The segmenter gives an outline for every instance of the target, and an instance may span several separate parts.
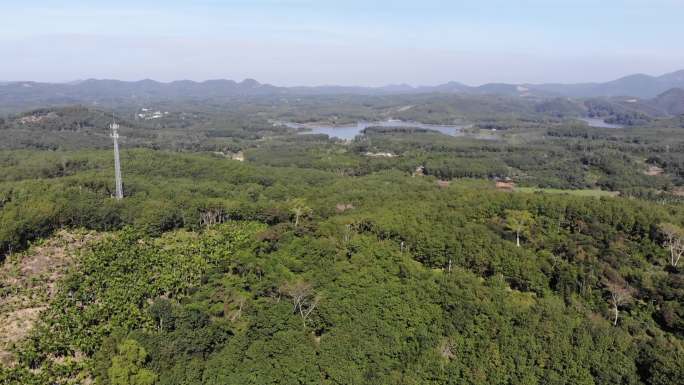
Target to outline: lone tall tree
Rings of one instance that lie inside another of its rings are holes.
[[[608,281],[610,282],[606,282],[606,287],[609,293],[609,301],[613,309],[614,315],[613,320],[613,324],[617,325],[619,313],[619,308],[624,305],[628,303],[632,300],[633,289],[624,283],[620,282]]]
[[[669,223],[664,223],[659,226],[659,228],[665,239],[664,246],[668,248],[670,252],[670,265],[676,268],[684,252],[684,230],[679,226]]]
[[[533,216],[530,212],[523,210],[506,210],[506,225],[509,230],[515,233],[516,237],[516,243],[517,247],[521,247],[520,240],[520,236],[528,232],[530,227],[534,220]]]
[[[311,214],[312,209],[308,207],[303,199],[299,198],[296,198],[290,201],[291,211],[293,214],[295,219],[294,226],[298,228],[301,218]]]
[[[307,320],[318,304],[320,300],[320,296],[316,295],[311,284],[304,281],[299,280],[285,283],[280,287],[280,292],[291,298],[293,302],[293,313],[299,314],[302,319],[303,326],[306,326],[306,322]]]

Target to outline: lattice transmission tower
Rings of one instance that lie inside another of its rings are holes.
[[[120,158],[118,141],[119,135],[118,131],[119,125],[114,121],[110,126],[111,132],[111,136],[113,139],[114,150],[115,166],[115,197],[118,201],[123,198],[123,192],[121,172]]]

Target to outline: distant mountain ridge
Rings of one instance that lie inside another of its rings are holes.
[[[605,97],[628,96],[643,98],[652,98],[673,88],[684,88],[684,70],[678,71],[655,77],[643,74],[637,74],[628,76],[615,80],[604,83],[562,84],[552,84],[530,85],[531,88],[570,97]]]
[[[680,88],[673,88],[659,95],[655,98],[649,101],[648,104],[669,115],[680,115],[684,114],[684,89]]]
[[[66,83],[12,82],[0,83],[0,105],[7,107],[28,108],[56,104],[85,104],[115,102],[193,101],[256,96],[277,96],[354,94],[359,95],[391,95],[429,93],[442,93],[509,96],[514,97],[570,97],[575,98],[616,97],[621,96],[642,99],[651,99],[672,89],[684,89],[684,69],[659,76],[652,76],[641,74],[632,75],[604,83],[559,84],[520,84],[490,83],[477,86],[470,86],[457,82],[450,82],[435,86],[411,86],[406,84],[390,85],[382,87],[338,86],[281,87],[268,84],[263,84],[253,79],[247,79],[240,82],[221,79],[198,82],[187,80],[182,80],[165,83],[147,79],[136,81],[104,80],[91,79]]]

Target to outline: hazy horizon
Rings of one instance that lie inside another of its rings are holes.
[[[452,79],[441,83],[423,84],[415,84],[407,82],[399,82],[375,85],[353,84],[319,83],[321,84],[292,84],[284,85],[276,83],[264,82],[253,77],[249,77],[241,79],[227,78],[192,79],[187,77],[169,80],[161,80],[150,78],[124,79],[110,78],[91,78],[77,79],[62,81],[36,81],[32,79],[10,80],[0,79],[0,83],[10,83],[35,82],[53,84],[64,84],[84,82],[89,80],[104,81],[138,82],[150,80],[155,82],[167,84],[175,82],[186,81],[191,81],[199,83],[210,81],[233,81],[237,83],[249,80],[255,80],[262,84],[270,85],[280,87],[359,87],[380,88],[390,86],[402,86],[407,85],[415,88],[420,87],[430,87],[442,85],[451,82],[456,82],[461,83],[467,86],[475,87],[499,82],[473,83],[462,82],[457,79]],[[684,71],[684,68],[664,73],[634,73],[624,74],[615,78],[593,81],[572,83],[559,81],[552,81],[534,84],[564,84],[601,83],[619,79],[625,77],[635,75],[644,75],[656,77],[674,72]],[[533,84],[529,82],[519,83],[512,82],[507,84]]]
[[[391,84],[432,85],[455,81],[470,85],[489,83],[576,83],[608,81],[636,73],[658,75],[684,69],[684,52],[675,48],[684,40],[684,30],[680,25],[684,2],[677,0],[609,0],[598,4],[587,0],[523,1],[516,5],[502,0],[459,3],[434,0],[365,2],[352,0],[341,3],[325,0],[192,1],[103,1],[95,3],[81,0],[26,0],[19,4],[5,5],[0,30],[0,49],[4,54],[0,66],[0,81],[70,82],[79,79],[155,80],[161,81],[253,78],[261,82],[281,86],[341,85],[346,86],[382,86]]]

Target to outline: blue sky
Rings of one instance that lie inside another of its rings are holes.
[[[152,79],[167,81],[179,79],[252,78],[280,85],[346,84],[379,85],[394,83],[435,84],[453,80],[474,84],[489,82],[563,82],[602,81],[637,72],[659,74],[684,68],[684,0],[507,0],[458,1],[262,0],[242,1],[214,0],[158,1],[9,0],[0,13],[0,80],[66,81],[85,78]]]

